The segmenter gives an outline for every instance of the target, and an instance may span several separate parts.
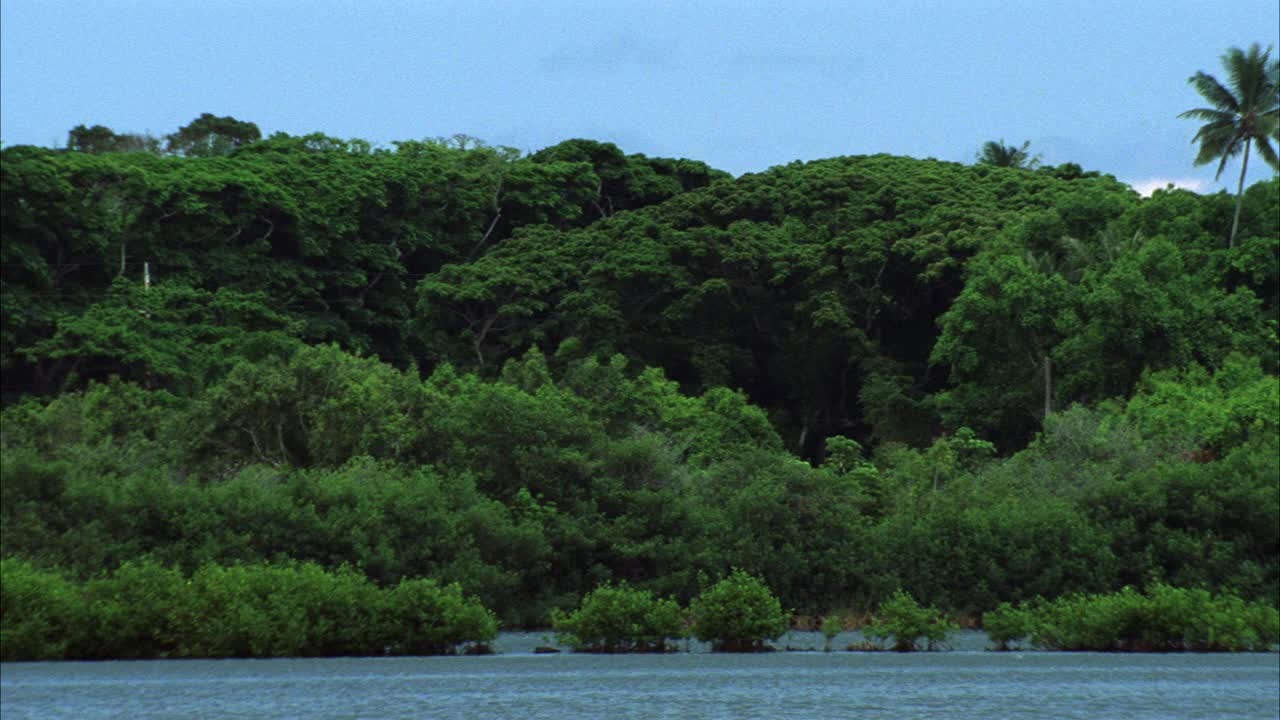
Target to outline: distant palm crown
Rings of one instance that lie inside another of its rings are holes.
[[[1280,62],[1268,64],[1271,48],[1264,52],[1256,42],[1247,53],[1237,48],[1232,48],[1223,56],[1222,61],[1230,79],[1230,90],[1213,77],[1203,72],[1198,72],[1188,80],[1213,107],[1195,108],[1178,116],[1206,121],[1191,141],[1200,143],[1200,150],[1194,164],[1201,165],[1220,160],[1215,178],[1220,177],[1228,159],[1248,150],[1249,143],[1256,144],[1258,152],[1271,167],[1280,170],[1280,161],[1270,140],[1275,139],[1280,143],[1280,100],[1276,90],[1280,84]]]

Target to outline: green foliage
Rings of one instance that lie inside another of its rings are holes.
[[[676,601],[656,598],[651,592],[631,588],[625,582],[616,586],[601,585],[585,596],[580,607],[570,615],[558,610],[552,612],[552,624],[557,634],[558,641],[569,645],[577,652],[619,653],[624,652],[664,652],[670,649],[668,640],[681,638],[686,634],[683,613]]]
[[[207,655],[443,651],[450,638],[412,608],[444,614],[453,583],[512,627],[540,627],[601,587],[689,602],[707,577],[735,566],[805,613],[874,607],[898,589],[950,613],[973,615],[1010,603],[1161,581],[1273,602],[1280,597],[1280,403],[1275,315],[1280,308],[1279,209],[1275,179],[1242,193],[1238,246],[1218,242],[1233,198],[1165,189],[1144,200],[1114,179],[1070,164],[1031,172],[875,155],[798,163],[732,179],[697,162],[628,155],[610,144],[572,139],[528,156],[466,137],[378,146],[316,134],[257,139],[246,122],[208,117],[190,126],[178,154],[141,152],[107,128],[78,128],[72,152],[18,146],[0,151],[0,401],[0,556],[54,570],[32,587],[79,583],[86,601],[74,637],[57,635],[57,612],[23,631],[33,654],[90,657],[181,656],[185,621]],[[424,577],[436,586],[406,585],[395,612],[416,629],[410,643],[367,613],[401,585]],[[220,584],[209,592],[244,610],[233,618],[174,592],[174,578]],[[288,588],[345,599],[328,614]],[[234,630],[223,638],[194,620],[208,614]],[[457,623],[484,631],[485,619],[458,611]]]
[[[1215,200],[1162,195],[1142,202],[1114,180],[1088,173],[1032,173],[876,156],[797,164],[733,180],[694,162],[626,156],[611,145],[574,139],[527,157],[470,140],[396,143],[390,150],[321,135],[279,136],[247,143],[216,161],[135,153],[56,153],[10,147],[3,163],[4,362],[7,394],[48,393],[113,374],[188,395],[227,372],[243,333],[283,329],[275,319],[192,314],[175,291],[256,293],[289,324],[286,333],[429,369],[441,359],[493,372],[537,343],[549,348],[570,337],[661,369],[688,392],[733,386],[762,407],[787,446],[816,462],[827,437],[843,433],[862,443],[903,442],[918,446],[965,425],[1009,453],[1029,441],[1041,413],[1045,357],[1053,362],[1052,409],[1129,391],[1143,370],[1180,367],[1191,361],[1213,368],[1225,352],[1275,353],[1265,321],[1277,295],[1267,244],[1274,235],[1272,196],[1255,192],[1241,217],[1250,255],[1216,260],[1205,238],[1222,211]],[[162,314],[111,288],[115,279],[140,292],[143,261],[168,294]],[[194,124],[216,135],[243,122],[209,116]],[[1156,243],[1141,261],[1125,259],[1132,243]],[[981,257],[1009,256],[991,278]],[[1247,293],[1222,291],[1240,283],[1265,304],[1254,309]],[[930,361],[949,368],[946,380],[929,368]],[[961,291],[990,295],[985,307]],[[1159,239],[1172,243],[1184,256],[1175,259]]]
[[[81,587],[83,606],[86,612],[86,630],[82,645],[69,650],[68,657],[100,659],[138,659],[176,657],[187,641],[184,628],[178,624],[182,602],[190,598],[191,590],[181,572],[148,560],[127,562],[109,574],[92,579]]]
[[[1277,444],[1275,438],[1236,449],[1220,462],[1200,463],[1193,457],[1142,471],[1096,491],[1086,503],[1102,525],[1110,527],[1120,566],[1120,581],[1132,584],[1158,579],[1184,586],[1199,585],[1234,589],[1249,597],[1274,598],[1280,585],[1276,564],[1276,544],[1280,531],[1280,471],[1276,466]]]
[[[1020,169],[1036,169],[1040,163],[1039,155],[1032,157],[1028,150],[1031,141],[1026,141],[1019,147],[1004,144],[1003,140],[998,141],[989,141],[983,144],[982,149],[978,154],[977,159],[979,163],[1000,167],[1004,167]]]
[[[167,152],[193,157],[208,157],[228,154],[237,148],[261,139],[261,133],[256,124],[246,121],[240,121],[230,116],[220,117],[208,113],[204,113],[197,118],[167,137]]]
[[[592,171],[598,179],[596,193],[588,201],[590,207],[582,209],[584,216],[608,217],[618,212],[653,205],[687,191],[730,177],[727,173],[715,170],[700,162],[688,160],[651,159],[639,154],[626,156],[613,144],[573,138],[534,153],[530,159],[538,163],[572,162],[577,163],[590,163]]]
[[[912,373],[907,383],[894,378],[899,394],[869,393],[866,398],[881,413],[908,407],[927,428],[930,414],[920,401],[926,385],[922,376],[936,332],[935,319],[962,285],[961,266],[990,237],[1031,209],[1041,210],[1059,199],[1089,192],[1105,210],[1093,214],[1071,211],[1075,225],[1088,224],[1078,217],[1106,219],[1132,200],[1101,178],[1068,182],[1030,173],[1009,177],[980,168],[876,156],[798,164],[690,191],[635,213],[619,213],[581,230],[556,234],[543,230],[518,233],[476,262],[452,263],[424,279],[419,288],[420,309],[451,336],[455,362],[484,365],[536,342],[546,345],[577,335],[589,346],[612,346],[666,370],[677,381],[702,389],[721,385],[739,388],[768,404],[789,445],[811,455],[826,435],[860,420],[858,367],[903,368]],[[895,433],[917,438],[929,431],[913,427]]]
[[[1127,586],[1118,593],[1103,595],[1076,595],[1022,607],[1031,642],[1042,649],[1138,652],[1210,652],[1271,651],[1280,638],[1280,612],[1271,603],[1249,603],[1230,593],[1213,594],[1203,589],[1184,589],[1157,583],[1142,594]]]
[[[180,603],[175,607],[172,620],[181,638],[180,655],[190,657],[278,657],[335,654],[371,654],[381,651],[376,590],[363,578],[346,571],[328,575],[315,565],[274,567],[265,565],[222,566],[206,565],[193,574]],[[382,620],[386,626],[406,630],[399,622]]]
[[[5,660],[277,657],[401,654],[452,654],[465,644],[490,642],[497,634],[497,622],[490,612],[463,594],[457,585],[442,586],[430,580],[405,580],[392,589],[382,590],[346,566],[330,574],[314,564],[204,566],[189,577],[153,562],[127,563],[111,573],[79,585],[18,560],[4,560],[0,623],[0,654]]]
[[[1152,374],[1145,376],[1125,410],[1144,434],[1167,447],[1186,453],[1200,453],[1201,459],[1223,455],[1255,438],[1264,440],[1280,433],[1280,390],[1275,377],[1266,375],[1256,360],[1235,353],[1227,357],[1220,368],[1212,374],[1197,365]]]
[[[1236,209],[1228,244],[1234,248],[1243,197],[1243,184],[1247,170],[1250,146],[1254,145],[1266,163],[1280,172],[1280,158],[1270,142],[1280,134],[1280,60],[1270,62],[1271,47],[1264,52],[1257,42],[1246,52],[1233,47],[1221,58],[1230,78],[1230,87],[1225,87],[1212,76],[1200,71],[1187,80],[1213,107],[1196,108],[1182,113],[1179,117],[1206,121],[1191,142],[1201,144],[1194,164],[1202,165],[1221,159],[1215,177],[1220,177],[1228,159],[1240,154],[1244,156],[1237,195]]]
[[[1009,644],[1019,644],[1032,632],[1032,613],[1024,607],[1016,607],[1005,601],[992,610],[983,614],[982,619],[982,628],[986,633],[991,641],[996,644],[995,649],[999,651],[1007,651],[1011,649]]]
[[[710,468],[700,487],[693,490],[695,520],[706,539],[700,543],[712,550],[702,566],[711,569],[726,564],[757,576],[775,591],[808,612],[816,612],[857,585],[862,568],[850,558],[857,558],[866,533],[861,511],[869,503],[864,484],[858,476],[821,471],[795,459],[753,450]]]
[[[415,358],[438,357],[438,349],[426,346],[436,330],[414,326],[412,285],[447,262],[477,259],[525,225],[579,226],[601,183],[589,163],[525,159],[500,148],[430,142],[399,143],[392,149],[373,149],[368,142],[339,140],[318,134],[260,140],[252,123],[204,115],[170,137],[171,151],[184,156],[218,155],[216,159],[120,152],[115,134],[106,145],[85,135],[85,152],[63,152],[24,147],[4,149],[0,172],[3,276],[5,394],[56,392],[66,370],[54,359],[15,355],[51,336],[60,317],[78,315],[103,298],[117,277],[141,286],[145,262],[158,282],[210,292],[264,293],[269,305],[296,322],[307,341],[337,341],[347,348],[373,352],[403,367]],[[655,202],[720,176],[697,163],[651,159],[637,162],[676,183],[662,192],[645,191],[630,204]]]
[[[1275,110],[1280,109],[1280,98],[1276,94],[1276,67],[1280,67],[1280,61],[1270,62],[1271,49],[1264,51],[1256,41],[1247,53],[1233,46],[1221,59],[1231,78],[1231,88],[1225,87],[1209,74],[1198,72],[1187,80],[1213,107],[1186,111],[1178,117],[1208,120],[1191,141],[1202,143],[1195,161],[1198,166],[1221,159],[1217,172],[1220,177],[1227,160],[1241,152],[1240,142],[1257,142],[1258,152],[1272,167],[1280,168],[1280,162],[1270,144],[1280,122]]]
[[[410,655],[452,654],[463,643],[488,643],[497,636],[498,623],[492,612],[464,596],[460,586],[456,584],[442,586],[430,579],[403,580],[390,591],[385,601],[394,642],[390,644],[391,652]]]
[[[892,650],[899,652],[917,651],[923,649],[931,651],[936,650],[940,644],[945,642],[949,634],[955,627],[937,609],[922,607],[906,592],[898,590],[880,604],[871,623],[863,627],[863,633],[877,642],[892,641]],[[921,639],[926,643],[924,649],[920,645]]]
[[[160,139],[147,135],[124,133],[117,133],[107,127],[100,125],[90,127],[80,124],[68,132],[67,149],[73,151],[97,154],[113,152],[141,152],[158,153],[160,149]]]
[[[1082,511],[1063,501],[1013,493],[999,499],[996,491],[969,499],[959,486],[931,508],[895,513],[877,526],[867,541],[864,578],[870,581],[873,601],[900,587],[922,601],[974,615],[1003,601],[1061,594],[1063,588],[1106,589],[1115,585],[1118,564],[1107,532],[1094,523]]]
[[[266,307],[264,295],[222,290],[212,293],[178,285],[158,285],[149,289],[118,279],[104,300],[92,305],[80,315],[61,319],[53,336],[23,351],[28,357],[63,362],[64,391],[81,379],[105,380],[108,375],[136,382],[151,389],[162,387],[187,395],[226,374],[235,360],[260,362],[269,357],[290,354],[298,346],[289,319]]]
[[[1111,232],[1100,232],[1092,244],[1063,240],[1064,227],[1046,231],[1050,250],[1036,250],[1036,236],[1018,238],[1012,248],[998,243],[971,262],[965,289],[940,318],[942,333],[932,351],[932,362],[947,366],[952,386],[934,397],[947,426],[969,425],[1002,448],[1023,446],[1030,438],[1029,430],[1043,422],[1047,398],[1049,411],[1131,393],[1145,372],[1182,368],[1194,363],[1216,369],[1235,353],[1266,357],[1275,343],[1274,328],[1251,289],[1229,287],[1194,246],[1180,246],[1168,237],[1136,238],[1132,247],[1111,248]]]
[[[274,355],[258,362],[239,361],[224,378],[198,398],[191,412],[188,445],[194,461],[222,455],[222,463],[235,460],[294,466],[338,466],[361,454],[396,460],[414,457],[422,438],[418,426],[427,401],[420,382],[410,375],[378,361],[350,355],[333,346],[303,346],[285,362]]]
[[[762,581],[744,571],[735,569],[731,574],[695,598],[689,608],[693,634],[701,641],[712,643],[713,649],[720,652],[747,652],[767,649],[766,642],[780,637],[789,627],[790,614]]]
[[[7,661],[30,660],[54,660],[66,657],[68,649],[76,645],[84,624],[84,608],[78,596],[78,588],[57,573],[39,570],[26,561],[6,558],[0,561],[0,635],[0,659]]]
[[[553,360],[532,353],[492,381],[442,368],[425,384],[382,364],[326,347],[304,348],[285,363],[243,364],[191,401],[115,380],[47,403],[24,402],[4,410],[0,519],[3,553],[35,558],[81,578],[144,557],[193,572],[203,566],[291,559],[335,569],[348,562],[382,585],[424,576],[461,584],[513,626],[537,625],[601,583],[625,581],[640,591],[691,598],[700,573],[735,565],[761,578],[790,605],[813,613],[832,606],[874,605],[899,587],[932,604],[969,615],[1037,596],[1112,589],[1152,577],[1235,588],[1248,597],[1270,597],[1280,581],[1276,552],[1277,505],[1272,389],[1255,367],[1233,361],[1217,383],[1201,373],[1160,375],[1132,403],[1060,412],[1033,446],[1006,461],[992,457],[992,446],[964,429],[923,450],[883,448],[869,461],[856,441],[834,437],[820,469],[784,454],[758,412],[724,392],[688,398],[654,370],[630,374],[624,361],[576,357],[568,346]],[[1186,453],[1178,427],[1214,427],[1235,417],[1216,434],[1225,457]]]

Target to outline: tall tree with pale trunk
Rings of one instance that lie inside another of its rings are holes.
[[[1225,87],[1212,76],[1199,71],[1188,81],[1212,106],[1182,112],[1179,117],[1205,121],[1191,142],[1201,144],[1195,163],[1198,167],[1219,159],[1219,165],[1215,179],[1220,177],[1229,158],[1243,153],[1243,159],[1229,244],[1233,249],[1241,212],[1244,180],[1246,176],[1251,145],[1256,145],[1258,153],[1273,168],[1280,172],[1280,160],[1270,141],[1280,142],[1280,97],[1277,92],[1280,81],[1280,62],[1270,62],[1271,47],[1264,52],[1256,42],[1246,52],[1233,47],[1221,58],[1229,77],[1230,87]]]

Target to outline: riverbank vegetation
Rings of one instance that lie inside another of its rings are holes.
[[[917,601],[908,594],[899,590],[881,603],[872,621],[862,629],[863,634],[875,645],[881,645],[887,641],[891,642],[890,649],[897,652],[907,652],[923,650],[933,651],[939,649],[956,626],[934,608],[921,607]]]
[[[1042,650],[1149,652],[1210,652],[1271,651],[1280,640],[1280,610],[1268,602],[1246,602],[1234,594],[1214,594],[1202,589],[1181,589],[1158,583],[1142,593],[1128,587],[1112,594],[1075,594],[1051,600],[1038,600],[1014,606],[1005,603],[983,617],[984,626],[998,650],[1025,643]]]
[[[318,657],[364,655],[437,655],[482,649],[497,636],[498,624],[493,614],[463,594],[457,585],[442,586],[431,580],[404,580],[392,587],[380,588],[347,566],[330,573],[313,564],[203,566],[189,576],[150,561],[127,562],[111,572],[80,582],[20,560],[0,560],[4,581],[0,586],[0,660],[22,660],[265,657]]]
[[[570,646],[575,652],[620,653],[666,652],[675,649],[673,642],[687,636],[684,612],[674,600],[656,598],[651,592],[632,589],[624,583],[618,586],[603,585],[584,596],[582,606],[569,615],[558,609],[552,610],[552,625],[560,643]]]
[[[735,178],[695,161],[627,155],[611,144],[576,139],[527,155],[461,138],[377,146],[321,136],[258,138],[240,121],[212,118],[188,145],[116,141],[92,127],[68,151],[16,146],[0,151],[3,414],[0,418],[0,543],[6,582],[69,598],[141,572],[160,588],[225,573],[219,583],[315,582],[317,597],[471,597],[509,628],[559,625],[589,648],[617,642],[589,629],[587,606],[644,593],[686,606],[739,567],[797,613],[868,612],[899,592],[952,617],[975,617],[1006,604],[1164,583],[1275,605],[1280,597],[1280,342],[1280,180],[1244,189],[1233,243],[1234,196],[1166,189],[1144,199],[1112,177],[1075,166],[1001,167],[873,155],[797,163]],[[386,612],[365,639],[314,640],[262,605],[259,629],[154,640],[89,635],[48,651],[6,594],[2,618],[7,657],[114,657],[133,644],[159,654],[325,654],[354,646],[442,652],[485,637],[435,636],[431,618]],[[421,629],[386,643],[379,629],[417,622]]]
[[[761,580],[736,568],[731,574],[702,593],[691,604],[689,610],[692,634],[701,641],[711,643],[714,651],[727,652],[754,652],[770,649],[767,642],[778,638],[788,630],[792,613],[784,609],[778,599]]]

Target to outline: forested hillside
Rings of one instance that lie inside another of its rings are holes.
[[[510,625],[538,626],[603,582],[619,580],[685,601],[735,567],[760,575],[788,606],[804,612],[870,608],[899,588],[948,611],[973,614],[1013,601],[1163,582],[1280,601],[1280,179],[1247,188],[1233,245],[1228,246],[1236,198],[1168,189],[1145,199],[1111,177],[1069,165],[1031,169],[882,156],[830,158],[733,178],[700,162],[627,155],[611,144],[576,139],[527,155],[469,140],[406,142],[383,148],[318,135],[215,142],[206,137],[162,154],[84,132],[72,150],[14,147],[1,150],[3,401],[0,554],[82,581],[144,559],[186,573],[232,564],[312,562],[331,570],[347,566],[382,588],[412,577],[459,583]]]

